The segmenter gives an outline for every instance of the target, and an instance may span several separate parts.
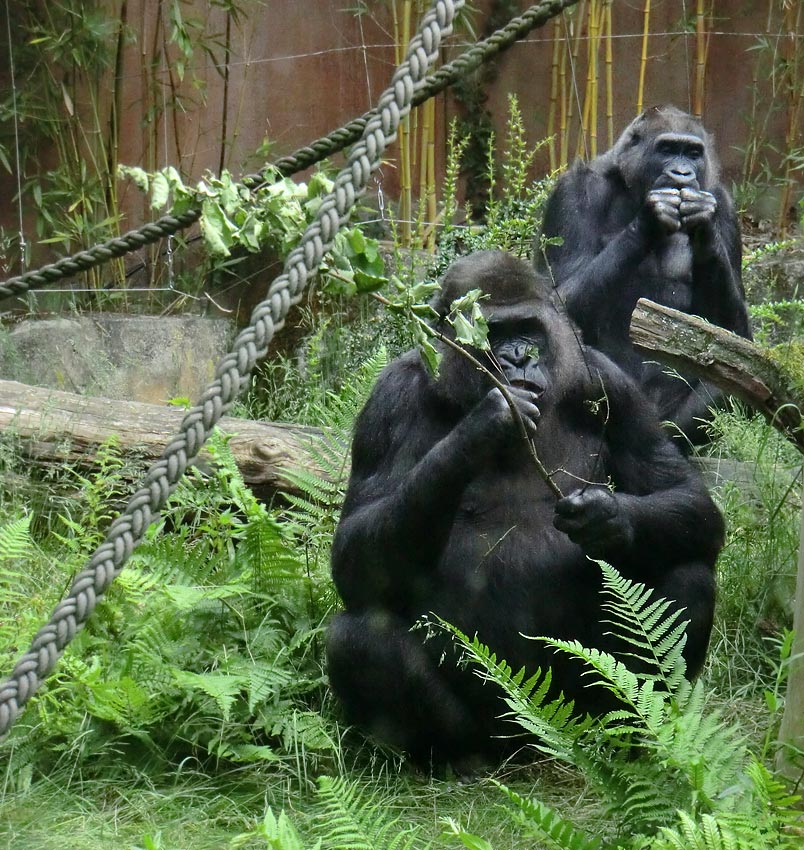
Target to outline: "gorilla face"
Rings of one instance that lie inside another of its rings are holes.
[[[691,189],[700,190],[705,184],[705,148],[703,140],[697,135],[670,132],[657,135],[646,152],[646,173],[655,177],[652,188]]]
[[[494,371],[499,370],[505,384],[528,390],[538,397],[542,396],[548,386],[547,375],[542,367],[543,359],[547,352],[547,337],[540,324],[534,320],[526,322],[508,322],[491,324],[489,331],[489,340]]]

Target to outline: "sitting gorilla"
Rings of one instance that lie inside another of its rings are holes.
[[[420,764],[488,757],[506,748],[497,736],[517,731],[497,718],[506,710],[498,691],[458,664],[447,635],[428,638],[410,628],[430,611],[481,640],[516,669],[552,666],[556,688],[575,700],[579,711],[601,711],[604,690],[583,688],[579,663],[522,636],[548,635],[610,650],[614,648],[600,614],[600,570],[586,556],[607,560],[628,577],[643,581],[684,608],[690,622],[685,653],[691,676],[702,667],[712,622],[714,597],[713,567],[723,541],[723,521],[701,481],[661,428],[634,383],[601,353],[582,347],[574,329],[555,302],[551,288],[527,263],[496,250],[460,258],[448,271],[434,306],[445,317],[454,299],[477,287],[489,296],[481,305],[489,324],[490,354],[474,353],[507,384],[539,456],[566,496],[557,501],[539,474],[500,390],[460,354],[444,346],[440,377],[432,378],[415,349],[390,364],[382,374],[355,426],[350,484],[332,549],[332,576],[347,609],[332,620],[327,637],[329,677],[348,719],[384,741],[405,748]]]
[[[588,163],[577,162],[559,180],[546,205],[541,235],[549,239],[560,237],[561,244],[548,244],[542,253],[538,239],[534,255],[539,269],[550,273],[571,318],[580,326],[585,343],[603,351],[635,379],[657,407],[660,418],[675,423],[671,431],[681,438],[682,449],[707,441],[708,406],[720,403],[720,393],[695,377],[670,375],[657,363],[646,363],[629,342],[629,324],[637,299],[644,297],[702,318],[751,339],[741,275],[741,247],[739,225],[731,198],[718,180],[718,166],[712,143],[698,120],[672,107],[655,107],[636,117],[609,151]]]

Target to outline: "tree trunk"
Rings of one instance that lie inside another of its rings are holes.
[[[99,445],[111,437],[119,438],[122,451],[152,461],[160,457],[168,439],[179,430],[184,414],[182,409],[138,402],[112,400],[29,386],[16,382],[0,380],[0,431],[19,439],[22,451],[31,458],[42,461],[92,464]],[[321,474],[309,451],[311,443],[320,432],[314,428],[225,417],[219,423],[220,431],[232,436],[229,443],[234,459],[246,481],[263,499],[277,490],[294,493],[299,491],[285,476],[287,469],[300,468]],[[203,467],[206,461],[203,450],[195,465]]]

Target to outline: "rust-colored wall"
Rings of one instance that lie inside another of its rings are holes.
[[[370,107],[389,80],[395,66],[390,2],[368,2],[372,16],[355,17],[344,0],[267,0],[248,4],[249,15],[233,27],[224,165],[237,174],[254,171],[262,164],[253,154],[266,137],[273,142],[272,155],[283,155],[337,127]],[[118,157],[122,163],[154,169],[171,163],[195,180],[207,169],[217,171],[221,163],[224,82],[210,55],[198,50],[182,82],[179,78],[176,46],[169,43],[168,4],[157,0],[102,0],[101,4],[119,16],[123,11],[134,38],[125,49],[118,86],[122,118]],[[750,118],[758,39],[765,33],[768,5],[747,0],[711,0],[704,121],[715,135],[727,180],[739,181],[744,166],[740,148],[746,145],[751,127],[761,123]],[[695,32],[683,33],[683,16],[695,7],[687,0],[653,0],[651,15],[645,106],[668,101],[684,108],[690,106],[695,57]],[[547,135],[553,30],[551,24],[515,46],[499,60],[499,74],[491,87],[488,103],[500,131],[504,128],[508,92],[516,93],[533,142]],[[643,22],[642,3],[613,2],[615,97],[615,135],[634,116]],[[764,69],[760,76],[762,118],[771,103],[775,108],[765,128],[765,139],[778,148],[784,148],[788,101]],[[205,0],[179,4],[185,16],[207,21],[207,32],[225,32],[225,11]],[[0,175],[0,224],[16,233],[16,176]],[[135,188],[123,185],[120,189],[127,229],[153,217]],[[399,186],[393,147],[378,179],[387,198],[395,197]],[[178,94],[185,99],[186,108],[168,110],[167,120],[143,121],[143,114]],[[443,168],[445,125],[456,106],[442,95],[437,108],[440,124],[439,174]],[[606,148],[604,64],[601,50],[599,150]],[[9,85],[8,51],[0,47],[0,86]],[[584,41],[575,76],[582,97],[585,83]],[[469,42],[464,31],[451,38],[450,56]],[[799,115],[794,141],[801,147],[803,115]],[[104,84],[110,104],[114,80],[111,74]],[[476,30],[483,31],[483,14],[475,17]],[[546,157],[540,158],[537,168],[547,170]],[[492,0],[484,0],[478,7],[488,11]],[[793,44],[776,37],[775,47]],[[214,52],[219,61],[223,54],[219,47]],[[77,102],[79,112],[89,105]],[[38,259],[49,251],[39,248]],[[29,233],[31,216],[26,204]]]

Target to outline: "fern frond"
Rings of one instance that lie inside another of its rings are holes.
[[[769,844],[758,831],[743,823],[740,832],[735,831],[727,820],[722,821],[712,815],[706,814],[697,822],[686,811],[678,811],[678,824],[677,828],[661,827],[659,839],[651,846],[657,850],[764,850],[764,848],[778,847],[777,843]]]
[[[598,674],[590,679],[590,686],[601,687],[613,693],[624,704],[634,709],[634,718],[641,716],[637,709],[640,696],[640,682],[638,677],[621,662],[608,653],[592,648],[585,647],[577,640],[568,641],[539,636],[538,640],[555,649],[578,659],[590,669],[584,675]]]
[[[357,783],[340,778],[320,777],[318,781],[327,850],[415,850],[431,846],[430,842],[419,839],[420,830],[417,826],[399,827],[399,817],[389,817],[387,803],[378,792],[368,795],[361,793]]]
[[[485,680],[494,683],[503,690],[505,702],[511,710],[510,716],[523,728],[534,735],[536,739],[534,746],[546,754],[576,765],[582,756],[575,743],[595,724],[591,718],[580,719],[573,716],[574,702],[564,700],[563,696],[546,703],[553,675],[549,669],[544,673],[539,669],[527,679],[524,667],[515,673],[507,662],[501,659],[476,637],[471,639],[459,629],[440,619],[439,624],[456,639],[463,651],[463,659],[479,667],[477,674]]]
[[[309,453],[322,473],[318,475],[302,469],[287,470],[286,477],[301,491],[302,496],[288,496],[294,510],[291,514],[304,525],[314,527],[328,521],[333,528],[343,499],[349,470],[351,435],[355,419],[362,408],[387,361],[387,352],[382,346],[374,355],[364,362],[350,380],[346,381],[338,393],[328,391],[324,405],[317,406],[315,412],[323,431],[310,442]]]
[[[269,806],[266,812],[262,823],[255,831],[258,837],[262,838],[266,843],[267,850],[305,850],[305,846],[299,834],[291,820],[282,810],[277,818]],[[319,850],[322,842],[318,841],[310,850]]]
[[[244,676],[237,676],[224,673],[195,673],[183,670],[174,669],[173,674],[177,684],[190,690],[198,691],[213,699],[217,705],[223,720],[228,721],[235,701],[247,684]]]
[[[672,609],[673,602],[665,599],[651,599],[655,592],[643,583],[634,582],[622,576],[608,563],[597,561],[603,573],[602,608],[612,618],[606,621],[612,626],[614,633],[632,647],[634,656],[646,662],[653,667],[671,693],[676,690],[685,677],[686,665],[682,652],[686,641],[685,631],[688,622],[679,622],[682,612]]]
[[[602,838],[591,836],[579,829],[571,822],[560,815],[554,808],[539,801],[523,797],[498,781],[497,785],[508,799],[517,809],[524,824],[536,831],[539,836],[548,838],[563,850],[600,850],[603,846]]]
[[[29,531],[32,515],[28,514],[0,526],[0,561],[25,558],[30,552],[32,544]]]

